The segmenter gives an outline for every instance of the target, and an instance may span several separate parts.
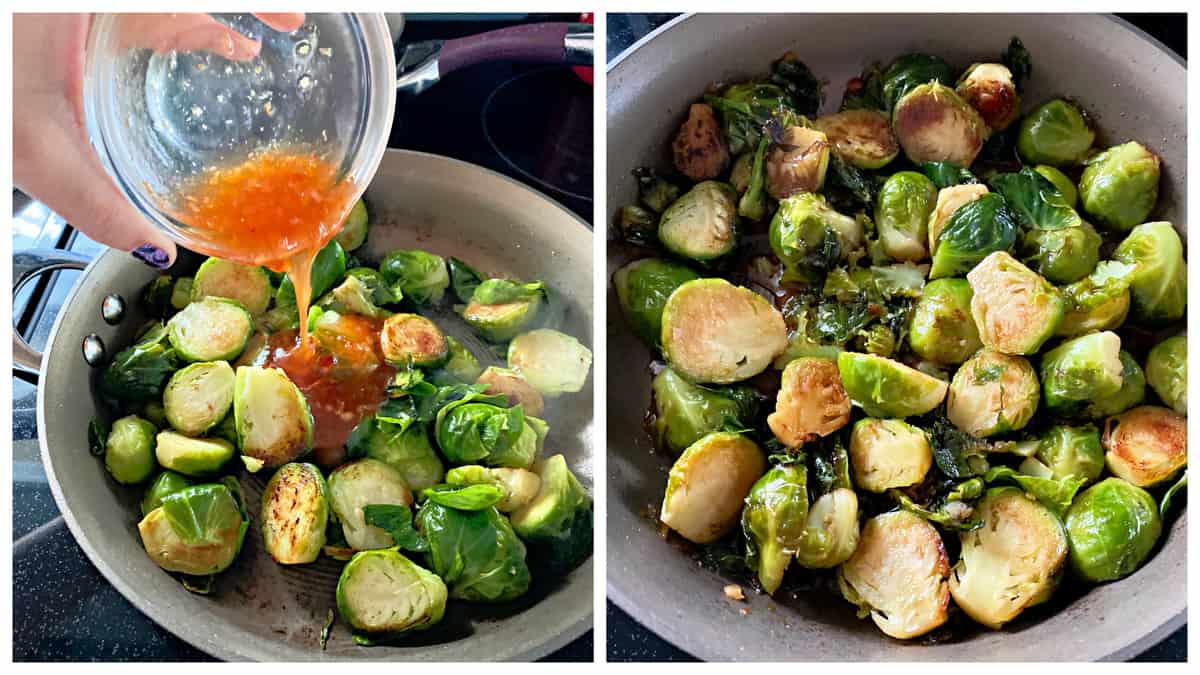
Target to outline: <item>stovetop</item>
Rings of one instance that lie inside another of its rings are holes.
[[[399,100],[389,146],[450,156],[503,173],[555,199],[590,223],[592,219],[592,89],[567,68],[508,64],[483,64],[451,74],[420,96]],[[13,376],[13,659],[20,661],[95,661],[120,660],[193,661],[211,658],[154,624],[124,599],[92,566],[65,526],[47,484],[37,443],[36,386]],[[63,248],[91,257],[104,249],[45,207],[14,194],[13,249]],[[53,322],[79,272],[45,274],[13,300],[14,327],[37,349],[44,347]],[[542,21],[576,21],[578,15],[411,15],[407,15],[402,42],[459,37],[512,25]],[[592,661],[594,635],[590,632],[545,659],[555,661]]]

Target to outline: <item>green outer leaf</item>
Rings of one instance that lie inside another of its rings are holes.
[[[392,538],[396,546],[401,549],[419,552],[425,552],[429,550],[429,544],[413,527],[413,517],[410,508],[402,505],[382,504],[370,504],[363,507],[364,519],[367,524],[377,527],[387,532]]]
[[[955,83],[955,74],[947,62],[940,57],[917,53],[911,53],[899,57],[888,67],[883,76],[882,95],[888,110],[892,109],[899,100],[912,89],[935,80],[948,87],[953,87]]]
[[[1087,478],[1082,476],[1069,476],[1060,480],[1049,478],[1043,478],[1022,474],[1008,467],[998,466],[990,469],[983,478],[989,484],[996,482],[1014,484],[1031,494],[1061,519],[1065,516],[1076,494],[1087,482]]]
[[[995,193],[987,193],[954,211],[946,223],[938,238],[930,273],[930,279],[957,276],[969,271],[991,253],[998,251],[1010,251],[1015,244],[1018,228],[1015,218],[1006,205],[1003,197]]]
[[[989,187],[1003,196],[1007,204],[1024,227],[1034,229],[1051,230],[1082,226],[1082,220],[1063,195],[1051,182],[1031,167],[1026,166],[1016,173],[1005,173],[994,176],[988,182]]]
[[[978,179],[969,170],[949,161],[933,161],[920,164],[920,171],[931,180],[938,189],[964,184],[979,183]]]
[[[451,280],[451,287],[455,295],[462,304],[470,303],[476,289],[483,281],[482,276],[472,267],[467,263],[455,257],[449,257],[446,262]]]
[[[161,507],[172,528],[182,541],[190,545],[203,544],[226,544],[223,540],[212,535],[235,526],[240,522],[244,527],[245,521],[238,500],[225,484],[211,483],[189,487],[163,496]]]
[[[471,300],[477,304],[490,305],[529,300],[545,293],[545,285],[541,282],[522,283],[507,279],[487,279],[476,288]]]
[[[1160,503],[1160,514],[1164,519],[1170,510],[1176,493],[1183,489],[1183,497],[1187,497],[1187,487],[1188,479],[1186,468],[1179,479],[1165,492]]]
[[[509,408],[487,402],[473,400],[468,398],[453,402],[439,410],[436,420],[435,434],[438,445],[442,452],[451,463],[461,464],[486,462],[489,457],[504,453],[516,443],[524,428],[525,415],[520,405]]]
[[[428,557],[431,568],[445,581],[452,597],[470,601],[491,602],[507,601],[522,595],[528,590],[530,575],[525,559],[526,548],[514,532],[508,520],[493,507],[477,511],[463,511],[429,502],[421,508],[417,516],[418,528],[431,545]]]
[[[504,492],[500,487],[490,484],[473,484],[465,486],[441,485],[425,489],[422,494],[425,499],[431,502],[455,509],[474,511],[480,510],[493,506],[502,500],[505,496]]]

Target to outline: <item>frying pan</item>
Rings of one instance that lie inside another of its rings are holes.
[[[1025,108],[1058,95],[1074,95],[1097,118],[1102,146],[1137,138],[1163,158],[1161,194],[1154,218],[1169,220],[1182,230],[1186,222],[1186,64],[1153,39],[1118,19],[1089,15],[696,15],[681,17],[647,36],[616,60],[608,70],[607,198],[611,210],[636,200],[636,184],[629,170],[640,165],[670,169],[669,144],[688,107],[711,82],[736,80],[763,72],[771,61],[791,49],[826,83],[824,111],[836,109],[844,83],[874,61],[887,61],[910,50],[938,54],[962,68],[973,61],[996,60],[1013,34],[1021,38],[1033,57],[1034,71],[1023,98]],[[648,628],[689,653],[708,660],[1123,660],[1140,653],[1186,621],[1186,513],[1176,518],[1159,550],[1142,568],[1124,580],[1096,587],[1080,597],[1027,612],[1002,631],[979,631],[945,644],[904,643],[883,636],[869,620],[857,620],[852,605],[820,592],[775,601],[750,593],[745,603],[729,602],[721,592],[726,581],[663,541],[646,510],[661,502],[670,458],[655,453],[641,425],[650,400],[649,374],[630,378],[631,364],[648,363],[651,355],[624,325],[615,293],[609,289],[607,339],[610,358],[608,378],[608,597]],[[610,273],[627,261],[620,247],[610,243],[608,261]]]
[[[98,569],[132,604],[169,631],[215,657],[233,660],[533,660],[560,648],[590,628],[593,603],[591,559],[561,581],[536,580],[527,596],[495,607],[450,600],[444,620],[433,629],[412,635],[402,647],[355,647],[348,629],[338,621],[325,651],[318,646],[319,633],[333,602],[340,564],[324,558],[311,565],[286,567],[275,564],[263,549],[257,521],[258,505],[268,472],[242,478],[253,520],[238,561],[219,578],[214,596],[194,596],[146,557],[137,532],[139,491],[116,484],[87,449],[86,422],[100,411],[92,387],[99,372],[85,364],[80,348],[86,336],[97,334],[112,353],[129,343],[144,320],[136,301],[142,288],[157,273],[122,252],[108,250],[87,266],[58,317],[42,360],[37,412],[42,456],[54,497],[75,539]],[[561,292],[565,306],[562,330],[592,344],[592,235],[584,223],[557,203],[499,174],[449,158],[400,150],[388,150],[365,196],[374,214],[367,246],[355,253],[374,262],[394,248],[419,248],[468,260],[486,274],[543,280]],[[561,452],[586,488],[592,490],[592,390],[590,382],[579,394],[548,401],[546,416],[551,425],[546,454]],[[18,283],[41,270],[83,266],[60,253],[39,260],[27,254],[14,257],[14,279]],[[116,293],[126,301],[125,317],[115,326],[104,322],[100,309],[106,295]],[[486,362],[487,348],[461,324],[438,321]],[[14,341],[15,363],[37,366],[36,353]]]

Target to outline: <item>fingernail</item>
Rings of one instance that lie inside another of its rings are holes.
[[[170,260],[168,254],[163,250],[151,244],[145,244],[132,251],[132,255],[142,262],[156,269],[162,270],[170,266]]]

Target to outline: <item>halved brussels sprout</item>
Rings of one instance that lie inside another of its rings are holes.
[[[430,443],[426,426],[420,423],[404,425],[368,416],[354,430],[346,443],[350,457],[365,457],[386,463],[400,473],[406,486],[418,493],[441,482],[445,471],[441,460]]]
[[[360,459],[341,466],[330,475],[327,483],[330,506],[337,521],[341,523],[345,540],[350,547],[359,551],[373,549],[389,548],[394,545],[391,535],[376,526],[366,524],[363,508],[369,505],[387,505],[412,506],[413,498],[399,471],[384,462],[372,459]]]
[[[526,548],[514,532],[508,520],[493,507],[472,511],[459,510],[427,501],[417,514],[417,527],[429,542],[430,550],[427,559],[433,570],[448,586],[450,597],[477,602],[502,602],[521,596],[528,590],[531,576],[526,560]]]
[[[266,311],[271,301],[272,291],[270,280],[266,272],[262,267],[243,264],[217,258],[208,258],[197,270],[190,289],[190,301],[194,302],[209,297],[226,298],[240,302],[251,315],[257,317]]]
[[[862,223],[833,209],[822,195],[814,193],[801,193],[781,201],[778,209],[770,225],[769,236],[771,249],[783,264],[785,281],[813,281],[813,263],[824,265],[821,274],[838,260],[846,259],[851,253],[863,248],[866,239]]]
[[[849,164],[862,169],[878,169],[890,163],[898,154],[899,147],[886,114],[877,110],[858,109],[846,110],[816,118],[812,125],[825,134],[837,154]]]
[[[912,312],[908,336],[908,342],[914,353],[924,359],[943,364],[959,364],[966,360],[982,346],[977,326],[971,312],[972,289],[969,282],[963,279],[948,278],[934,280],[926,285]]]
[[[887,110],[892,110],[900,99],[915,87],[935,81],[948,86],[954,84],[954,71],[946,61],[939,56],[917,53],[909,53],[901,56],[891,63],[883,74],[881,90],[882,98]]]
[[[339,615],[353,630],[371,634],[395,634],[427,629],[440,621],[443,616],[447,597],[447,589],[441,578],[411,561],[395,549],[358,552],[343,569],[337,585],[336,597]]]
[[[938,531],[924,519],[908,511],[900,510],[881,514],[866,521],[861,530],[859,545],[849,559],[841,566],[838,576],[839,587],[846,600],[859,607],[861,616],[869,615],[881,631],[893,638],[906,639],[918,637],[942,625],[947,621],[950,595],[947,580],[950,568],[944,545]]]
[[[1187,415],[1187,336],[1179,335],[1164,340],[1150,350],[1145,366],[1145,378],[1162,401],[1180,415]]]
[[[986,348],[980,350],[957,370],[950,385],[947,397],[947,417],[958,428],[980,438],[1022,429],[1028,424],[1037,410],[1040,386],[1033,366],[1023,357],[1009,355]]]
[[[784,575],[804,536],[808,513],[807,472],[803,462],[787,462],[773,467],[755,482],[746,498],[741,518],[742,527],[750,552],[748,559],[755,568],[760,585],[769,596],[780,587]]]
[[[575,568],[591,555],[593,536],[592,500],[567,465],[565,458],[559,453],[538,463],[535,468],[539,479],[538,489],[532,499],[511,514],[512,530],[526,542],[537,570],[557,577]]]
[[[1063,198],[1063,203],[1067,206],[1074,208],[1078,200],[1078,191],[1073,181],[1057,168],[1047,165],[1038,165],[1033,168],[1036,172],[1051,183]]]
[[[496,505],[496,509],[506,513],[518,510],[532,501],[539,491],[542,479],[533,471],[516,468],[490,468],[477,465],[467,465],[450,469],[445,476],[446,483],[450,485],[464,486],[481,484],[495,486],[503,490],[503,497]]]
[[[1152,551],[1162,531],[1161,517],[1153,497],[1144,490],[1120,479],[1110,477],[1087,489],[1074,500],[1066,516],[1066,530],[1069,542],[1071,567],[1078,577],[1090,582],[1097,583],[1122,578],[1140,567]]]
[[[988,192],[963,205],[952,213],[936,236],[932,252],[932,261],[929,278],[933,279],[960,275],[973,269],[992,253],[1010,251],[1013,247],[1019,230],[1014,214],[1009,210],[1003,196]],[[930,232],[932,237],[935,229],[931,224]]]
[[[1017,152],[1026,164],[1044,164],[1057,167],[1077,165],[1083,161],[1092,146],[1095,136],[1090,124],[1077,105],[1062,99],[1055,99],[1040,105],[1028,114],[1022,122],[1017,141]]]
[[[868,417],[857,421],[852,429],[849,445],[849,455],[855,485],[870,492],[882,493],[892,488],[908,487],[922,482],[932,465],[933,459],[929,438],[925,432],[899,419],[883,419]]]
[[[885,254],[893,260],[919,262],[928,257],[926,245],[929,219],[938,198],[937,188],[926,176],[914,171],[901,171],[890,176],[880,189],[877,199],[875,217],[880,243]]]
[[[981,183],[969,183],[958,185],[951,185],[938,190],[933,210],[929,212],[926,229],[930,253],[935,252],[939,238],[951,216],[959,209],[989,193],[988,187]]]
[[[335,239],[345,252],[351,252],[362,246],[365,242],[369,232],[368,213],[365,201],[360,198],[356,202],[344,220],[340,231],[335,235]]]
[[[535,389],[545,396],[553,398],[565,393],[579,392],[586,383],[592,359],[592,352],[575,338],[556,330],[543,328],[527,332],[515,337],[509,345],[507,356],[508,367],[522,377]]]
[[[233,407],[239,447],[244,455],[268,467],[280,466],[294,459],[313,445],[313,418],[305,397],[281,369],[244,366],[236,369]]]
[[[825,134],[817,129],[800,126],[789,126],[784,130],[779,142],[772,145],[766,156],[766,186],[768,194],[776,199],[784,199],[798,193],[817,192],[823,187],[830,156],[830,143]]]
[[[894,360],[874,355],[849,352],[843,352],[838,357],[838,366],[842,383],[853,402],[871,416],[900,418],[923,414],[936,408],[945,398],[948,386],[945,382]]]
[[[165,470],[158,475],[144,494],[140,507],[141,513],[143,517],[162,505],[163,498],[170,494],[191,486],[195,484],[191,478],[170,470]]]
[[[978,112],[990,130],[995,132],[1002,131],[1012,124],[1020,115],[1020,102],[1011,71],[1004,65],[997,63],[977,63],[969,66],[959,79],[955,91],[962,99]]]
[[[160,506],[149,513],[137,525],[144,548],[151,559],[160,567],[168,571],[199,576],[215,574],[227,569],[237,557],[243,543],[247,525],[240,503],[225,484],[211,483],[184,488],[165,496]]]
[[[391,364],[398,367],[413,366],[422,368],[439,366],[449,358],[449,347],[445,335],[433,321],[416,314],[403,313],[390,316],[385,320],[380,335],[383,357]]]
[[[363,279],[361,275],[347,275],[339,284],[318,300],[317,307],[340,314],[355,314],[372,318],[383,319],[390,315],[390,312],[377,306],[376,301],[377,293]]]
[[[163,431],[158,433],[154,448],[155,456],[159,464],[165,468],[190,476],[202,477],[216,475],[235,454],[234,446],[224,439],[210,438],[191,438],[172,431]]]
[[[660,514],[661,522],[688,540],[700,544],[710,543],[721,538],[736,525],[745,499],[754,484],[763,474],[766,468],[763,452],[753,441],[740,434],[728,432],[718,432],[709,434],[687,448],[671,468]]]
[[[1045,406],[1051,413],[1071,415],[1080,412],[1089,402],[1116,395],[1122,386],[1123,366],[1120,357],[1121,340],[1115,333],[1105,331],[1090,334],[1064,342],[1043,356],[1041,364],[1041,376]]]
[[[448,347],[448,359],[441,367],[428,374],[428,379],[436,385],[441,386],[458,383],[464,384],[474,382],[482,372],[482,368],[472,351],[452,336],[447,335],[446,339]]]
[[[742,429],[751,426],[757,407],[757,395],[747,387],[712,388],[693,384],[667,366],[653,378],[652,385],[654,404],[654,426],[656,443],[675,457],[708,433],[730,428]]]
[[[1101,418],[1115,415],[1142,403],[1145,397],[1146,378],[1142,369],[1127,351],[1121,349],[1119,356],[1122,366],[1122,383],[1120,389],[1113,395],[1097,399],[1090,402],[1083,412],[1084,416],[1095,418]]]
[[[1061,289],[1067,306],[1063,319],[1054,333],[1059,336],[1074,337],[1091,332],[1115,329],[1124,323],[1131,304],[1131,295],[1129,288],[1136,270],[1135,265],[1114,261],[1103,261],[1086,277]]]
[[[937,82],[926,82],[910,89],[896,102],[892,115],[892,125],[900,146],[909,160],[916,164],[932,161],[947,161],[966,167],[971,165],[980,151],[989,132],[987,125],[977,112],[949,87]]]
[[[104,445],[105,467],[115,480],[123,484],[134,484],[143,482],[152,475],[156,466],[155,460],[157,428],[150,422],[135,415],[131,415],[117,419],[113,422]]]
[[[194,301],[170,319],[167,326],[170,343],[180,357],[191,362],[201,362],[234,359],[242,352],[253,330],[253,322],[250,314],[240,302],[224,298],[207,297],[201,300]]]
[[[181,310],[191,303],[191,291],[194,281],[193,277],[180,277],[175,281],[170,298],[170,305],[177,310]]]
[[[837,364],[831,360],[807,357],[792,360],[784,369],[774,412],[767,417],[767,424],[775,435],[786,447],[797,448],[818,437],[828,436],[844,426],[849,420],[851,408],[850,400],[842,384]]]
[[[858,499],[854,490],[847,488],[837,488],[818,498],[811,506],[808,512],[803,536],[796,551],[797,562],[803,567],[813,569],[823,569],[837,566],[849,559],[859,545],[860,536],[858,520]]]
[[[991,254],[966,275],[972,289],[971,311],[984,346],[1006,354],[1023,355],[1036,353],[1053,334],[1065,311],[1065,302],[1060,292],[1039,275],[1002,250]]]
[[[1058,425],[1050,428],[1039,439],[1035,456],[1037,461],[1048,470],[1048,477],[1060,480],[1074,476],[1083,478],[1090,482],[1098,479],[1104,468],[1104,453],[1101,447],[1099,430],[1094,426],[1090,424],[1076,427]]]
[[[328,489],[320,470],[314,464],[290,463],[281,467],[268,482],[263,491],[261,513],[261,526],[265,550],[276,562],[282,564],[304,564],[313,562],[318,558],[325,543],[329,508]]]
[[[1153,222],[1136,226],[1119,245],[1113,255],[1115,260],[1135,266],[1130,287],[1132,306],[1131,315],[1135,321],[1155,325],[1179,319],[1184,315],[1187,299],[1187,267],[1183,255],[1183,247],[1177,232],[1168,222]]]
[[[1187,464],[1187,419],[1169,409],[1156,406],[1140,406],[1108,419],[1105,424],[1102,444],[1106,451],[1105,460],[1108,469],[1116,476],[1138,487],[1150,487],[1168,480]]]
[[[681,126],[672,144],[675,167],[684,175],[694,181],[701,181],[715,178],[724,170],[729,161],[730,153],[720,126],[712,107],[704,103],[693,103],[689,109],[688,118]]]
[[[678,287],[668,299],[663,312],[662,342],[664,356],[676,371],[693,381],[700,383],[731,383],[749,378],[763,371],[787,347],[787,329],[782,315],[766,300],[751,290],[733,285],[720,278],[707,278],[687,282]]]
[[[490,366],[477,378],[476,382],[487,386],[483,393],[504,396],[508,399],[510,405],[521,405],[526,415],[539,416],[544,410],[544,400],[541,393],[527,382],[521,374],[509,369]]]
[[[1160,173],[1160,159],[1141,144],[1131,141],[1110,148],[1088,159],[1079,184],[1079,193],[1084,210],[1101,224],[1120,231],[1126,231],[1144,222],[1157,202]]]
[[[736,228],[737,220],[736,191],[726,183],[708,180],[697,184],[668,207],[661,217],[658,232],[659,239],[668,250],[678,256],[703,262],[712,260],[730,253],[736,245]]]
[[[1068,555],[1068,540],[1062,524],[1052,512],[1016,487],[991,488],[976,508],[982,516],[983,526],[960,534],[963,549],[949,579],[950,592],[956,603],[972,619],[997,631],[1027,608],[1048,600],[1057,586]]]
[[[222,420],[232,407],[235,376],[233,368],[225,360],[192,364],[176,372],[165,387],[163,402],[165,418],[173,428],[186,435],[193,436],[202,434]]]
[[[477,287],[470,301],[462,311],[463,320],[476,332],[490,342],[497,343],[506,342],[531,326],[538,317],[540,310],[545,303],[546,289],[542,283],[521,284],[504,279],[487,279]]]
[[[443,257],[420,250],[397,250],[389,253],[380,263],[379,270],[383,278],[391,285],[394,295],[396,290],[400,291],[399,295],[421,305],[439,302],[443,296],[450,283],[449,273]]]
[[[699,274],[682,264],[671,261],[654,258],[647,258],[634,261],[616,271],[613,276],[613,283],[624,315],[635,335],[652,348],[659,348],[661,339],[662,312],[668,298],[675,289],[686,282],[700,278]]]

